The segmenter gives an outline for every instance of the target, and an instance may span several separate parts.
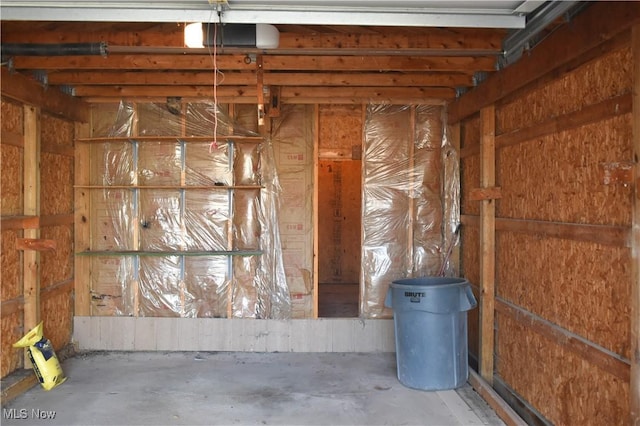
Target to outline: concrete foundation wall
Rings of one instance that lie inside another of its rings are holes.
[[[395,352],[394,327],[393,320],[329,319],[271,320],[196,318],[106,317],[78,317],[74,317],[74,329],[73,340],[80,351],[98,350],[122,351],[148,350],[181,351],[231,351],[264,352]]]

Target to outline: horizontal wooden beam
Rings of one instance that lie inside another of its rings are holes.
[[[60,214],[58,215],[45,215],[40,217],[40,227],[45,228],[43,227],[48,227],[70,225],[74,224],[74,214]]]
[[[583,12],[575,17],[570,25],[563,26],[549,36],[520,60],[499,72],[490,76],[481,84],[465,94],[449,106],[449,123],[455,123],[478,112],[482,107],[494,103],[548,73],[594,48],[640,22],[640,2],[596,2]]]
[[[509,426],[526,426],[526,422],[520,418],[516,412],[510,407],[480,375],[470,368],[468,382],[473,388],[489,405],[504,422]]]
[[[129,69],[142,70],[214,70],[214,56],[210,55],[141,55],[118,55],[114,54],[106,57],[96,56],[54,56],[42,57],[20,56],[14,58],[14,69],[19,70],[29,69],[36,70],[123,70]],[[215,60],[216,69],[225,70],[256,70],[255,62],[246,62],[247,55],[216,55]]]
[[[496,312],[503,314],[529,329],[545,337],[555,344],[564,348],[572,352],[588,362],[613,375],[621,379],[624,383],[628,383],[630,378],[630,366],[628,362],[618,355],[614,354],[575,334],[551,322],[505,300],[500,298],[496,298]]]
[[[632,106],[631,94],[627,93],[585,107],[579,110],[564,115],[558,116],[532,126],[515,130],[505,133],[498,134],[496,137],[496,150],[535,139],[569,130],[631,112]],[[461,149],[460,155],[461,158],[477,155],[480,151],[479,145],[474,145]]]
[[[24,148],[24,139],[22,133],[12,132],[2,130],[0,135],[2,144],[7,145],[15,146],[20,148]]]
[[[492,29],[444,28],[427,27],[423,28],[412,28],[408,31],[401,29],[384,28],[384,32],[365,34],[352,32],[331,34],[304,34],[284,32],[280,34],[280,48],[345,48],[378,49],[384,48],[395,49],[403,47],[415,49],[431,49],[435,48],[454,49],[489,49],[498,50],[502,48],[502,40],[506,34],[505,30]]]
[[[195,71],[191,72],[181,71],[157,71],[153,70],[132,72],[111,70],[107,71],[87,70],[89,71],[54,71],[49,73],[47,77],[48,85],[58,85],[62,84],[75,86],[86,85],[112,85],[121,86],[128,85],[161,85],[166,86],[212,85],[216,83],[221,86],[248,85],[255,85],[257,81],[255,71],[226,72],[218,74],[217,82],[213,71]]]
[[[447,86],[454,87],[459,86],[472,85],[472,76],[465,73],[432,73],[414,72],[404,73],[394,72],[358,73],[330,72],[326,73],[265,72],[263,78],[263,85],[290,86],[391,86],[395,87],[428,86]],[[214,85],[214,76],[213,72],[196,71],[192,72],[178,71],[141,71],[137,72],[117,71],[89,71],[61,71],[49,73],[47,79],[49,85],[58,85],[62,84],[75,86],[90,85],[114,85],[118,86],[133,85],[156,85],[167,86]],[[257,84],[256,72],[226,72],[220,74],[217,79],[217,84],[221,86],[246,85],[253,85]]]
[[[415,49],[445,49],[474,50],[483,49],[500,50],[506,31],[501,29],[467,28],[438,28],[432,27],[420,28],[412,27],[408,29],[389,27],[379,30],[370,30],[365,27],[336,26],[334,33],[321,33],[308,26],[287,26],[277,26],[281,29],[278,50],[291,49],[396,49],[403,47]],[[175,48],[184,48],[184,25],[156,23],[138,23],[134,24],[112,23],[102,26],[97,23],[70,22],[58,23],[54,26],[38,23],[4,22],[1,37],[4,43],[81,43],[104,42],[109,45],[122,46],[159,46]],[[25,25],[29,25],[32,31],[24,31]]]
[[[246,105],[249,104],[253,105],[257,104],[257,96],[227,97],[218,96],[218,104],[242,104]],[[118,97],[87,96],[82,98],[86,102],[90,104],[113,104],[114,102],[118,102]],[[186,102],[203,102],[208,103],[213,102],[213,96],[182,96],[182,100]],[[140,101],[158,103],[166,103],[167,99],[166,96],[157,95],[155,96],[146,96],[139,99]]]
[[[453,89],[443,88],[417,88],[395,87],[351,87],[347,88],[331,87],[282,87],[281,92],[282,100],[286,102],[292,102],[297,98],[323,98],[327,99],[336,98],[357,98],[365,101],[369,99],[376,100],[387,100],[391,101],[396,98],[410,98],[419,99],[423,98],[427,99],[431,98],[450,99],[455,98],[455,93]]]
[[[375,104],[400,105],[436,105],[443,106],[447,104],[447,100],[440,98],[423,98],[410,96],[401,98],[399,97],[392,98],[384,97],[377,98],[367,97],[340,97],[336,98],[322,97],[312,97],[298,96],[300,97],[283,98],[281,103],[316,105],[328,105],[332,104],[337,105],[358,105],[370,103]]]
[[[412,57],[396,56],[351,56],[347,57],[339,56],[286,56],[264,55],[263,60],[263,66],[266,71],[279,70],[337,71],[380,71],[449,71],[458,72],[483,71],[495,71],[495,58],[491,57],[422,57],[416,56]]]
[[[67,293],[72,290],[74,283],[74,279],[70,279],[41,288],[41,298],[46,299],[51,298],[63,293]],[[16,298],[4,301],[0,304],[0,313],[2,318],[9,316],[24,309],[24,297],[22,296]]]
[[[214,86],[80,86],[74,89],[75,96],[82,97],[132,98],[157,97],[164,97],[166,103],[166,97],[190,97],[209,98],[213,99],[214,95]],[[234,99],[244,97],[257,98],[257,90],[255,86],[219,86],[216,91],[218,97]]]
[[[496,218],[496,231],[502,231],[531,234],[554,238],[589,242],[620,247],[630,247],[629,241],[631,230],[629,227],[606,225],[597,225],[551,222],[531,220],[500,218]],[[479,216],[467,215],[461,215],[461,222],[463,225],[476,228],[479,227]]]
[[[41,291],[41,298],[45,300],[48,299],[53,298],[61,294],[69,293],[73,290],[75,282],[74,279],[68,279],[63,281],[52,284],[42,288]]]
[[[171,69],[175,71],[186,70],[212,70],[216,68],[223,71],[247,71],[256,70],[256,61],[247,61],[248,55],[218,55],[214,58],[209,55],[179,55],[163,54],[145,55],[114,54],[106,57],[94,56],[37,57],[21,56],[15,57],[13,65],[16,70],[151,70]],[[466,73],[470,74],[474,71],[495,71],[495,57],[437,57],[380,55],[376,56],[319,56],[263,55],[263,69],[267,71],[288,70],[327,71],[441,71]]]
[[[67,95],[57,90],[47,90],[34,80],[19,74],[10,72],[3,66],[0,75],[0,83],[2,95],[28,105],[34,105],[51,114],[75,121],[83,122],[87,122],[89,118],[89,105],[80,100]]]
[[[40,218],[37,216],[2,216],[0,224],[2,230],[11,230],[32,229],[36,229],[40,227]]]
[[[454,89],[444,88],[377,87],[350,87],[346,88],[334,87],[281,87],[281,101],[287,103],[296,103],[300,99],[318,99],[323,103],[330,103],[331,99],[345,99],[352,100],[356,103],[368,102],[369,100],[378,101],[397,102],[397,98],[406,99],[412,99],[416,101],[434,99],[453,99],[455,95]],[[214,98],[213,87],[207,86],[80,86],[75,89],[75,96],[92,98],[96,97],[107,98],[138,98],[175,96],[185,98]],[[246,97],[257,99],[256,87],[248,86],[238,87],[222,86],[217,88],[217,98],[236,99]]]
[[[0,317],[4,318],[12,315],[23,310],[24,306],[24,299],[22,296],[17,298],[8,300],[2,302],[0,306]]]
[[[471,190],[469,196],[470,200],[475,201],[489,200],[494,199],[498,199],[502,198],[501,187],[490,187],[488,188],[475,188]]]
[[[57,247],[57,241],[48,239],[26,238],[18,238],[16,242],[16,249],[24,251],[26,250],[39,251],[55,251]]]
[[[8,383],[3,383],[1,395],[1,401],[3,408],[8,403],[24,393],[39,383],[37,376],[32,371],[24,369],[26,370],[19,370],[20,377],[14,378]]]
[[[379,72],[373,73],[369,72],[357,73],[336,73],[330,72],[326,73],[266,72],[264,76],[264,84],[282,86],[369,86],[418,87],[427,87],[431,86],[450,87],[472,85],[472,76],[465,73],[441,73],[435,72],[431,73],[421,72]]]
[[[66,145],[60,145],[50,140],[41,140],[41,152],[43,153],[54,154],[69,157],[74,157],[75,151],[73,146]]]
[[[1,217],[0,227],[4,230],[36,229],[43,227],[70,225],[74,224],[74,219],[73,214],[63,214],[59,215],[31,216],[5,216]]]

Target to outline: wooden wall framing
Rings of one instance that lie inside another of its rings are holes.
[[[22,352],[11,346],[25,333],[43,320],[45,334],[58,350],[71,342],[73,307],[73,183],[74,129],[75,121],[86,118],[86,105],[60,93],[45,94],[42,87],[24,77],[9,74],[2,68],[2,138],[0,146],[2,154],[2,171],[0,181],[2,188],[1,224],[2,228],[2,364],[0,374],[4,377],[21,367],[30,368],[30,364]]]
[[[630,315],[631,321],[630,337],[631,341],[630,347],[631,358],[630,385],[630,424],[640,424],[640,25],[636,25],[632,31],[632,39],[631,44],[633,63],[632,67],[634,76],[633,87],[632,135],[633,159],[635,163],[635,175],[632,220],[632,254]]]
[[[461,126],[462,244],[463,274],[477,285],[483,308],[495,296],[494,316],[470,317],[470,351],[479,356],[480,372],[492,376],[507,391],[541,418],[556,424],[598,423],[605,424],[638,423],[640,406],[638,339],[639,238],[638,221],[638,99],[640,76],[638,23],[640,19],[638,4],[619,3],[594,5],[575,18],[570,29],[559,30],[519,62],[492,77],[450,107],[450,119]],[[495,109],[496,184],[486,191],[486,131],[488,110]],[[495,258],[495,295],[487,286],[486,266]],[[493,223],[487,221],[485,202],[495,197],[496,217]],[[495,248],[488,252],[483,249],[489,236],[495,235]],[[488,367],[487,355],[495,367]]]

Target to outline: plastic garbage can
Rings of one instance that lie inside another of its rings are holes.
[[[392,282],[386,296],[385,306],[393,308],[396,346],[397,375],[400,382],[407,387],[423,390],[443,390],[454,389],[464,384],[468,377],[467,311],[476,307],[477,303],[468,281],[463,278],[435,277],[425,277],[396,280]]]

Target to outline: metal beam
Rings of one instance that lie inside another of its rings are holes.
[[[521,57],[524,50],[532,48],[530,44],[531,40],[536,36],[557,18],[563,15],[576,5],[577,1],[553,1],[546,4],[528,17],[526,27],[522,29],[514,31],[504,39],[503,46],[504,54],[503,63],[499,66],[506,66],[516,61]]]
[[[525,28],[525,15],[514,10],[521,2],[504,1],[488,2],[439,2],[435,1],[369,2],[360,1],[324,2],[321,6],[317,2],[300,0],[285,2],[234,1],[222,7],[222,23],[250,23],[316,25],[352,25],[438,27],[501,28]],[[0,7],[3,20],[125,22],[218,22],[217,7],[204,0],[178,2],[174,0],[154,2],[142,1],[133,2],[117,1],[104,2],[88,1],[4,1]]]

